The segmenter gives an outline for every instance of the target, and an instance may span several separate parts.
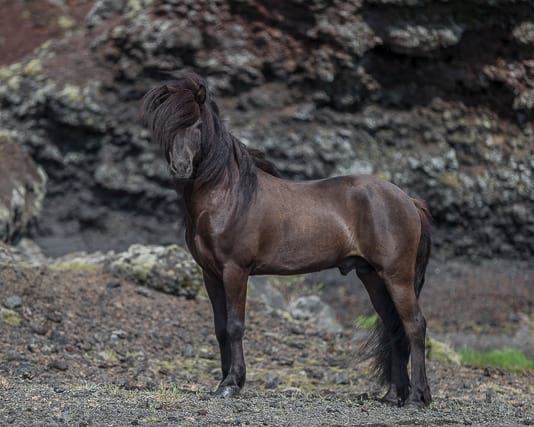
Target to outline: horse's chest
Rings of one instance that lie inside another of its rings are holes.
[[[200,234],[194,232],[190,232],[187,241],[188,246],[193,257],[198,264],[205,270],[212,272],[219,272],[220,268],[217,261],[216,262],[215,252],[211,246],[209,239],[207,239]]]

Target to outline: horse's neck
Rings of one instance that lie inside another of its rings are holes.
[[[198,182],[194,181],[188,184],[184,189],[183,196],[189,218],[195,223],[200,215],[216,215],[223,213],[230,214],[234,209],[239,199],[239,183],[237,177],[231,180],[226,173],[222,180],[216,183],[209,183],[202,185]],[[232,173],[237,174],[237,166]]]

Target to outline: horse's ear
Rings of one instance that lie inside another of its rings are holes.
[[[202,85],[201,84],[198,90],[197,90],[195,94],[195,98],[196,102],[200,105],[204,104],[204,103],[206,99],[206,88]]]

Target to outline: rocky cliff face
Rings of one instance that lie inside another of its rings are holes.
[[[166,72],[190,66],[207,76],[229,126],[242,141],[266,151],[287,178],[308,179],[348,173],[372,173],[396,183],[413,195],[427,199],[435,219],[436,247],[445,255],[531,257],[534,252],[534,35],[534,7],[529,1],[497,0],[490,2],[473,0],[433,2],[425,0],[309,1],[234,0],[200,1],[148,0],[96,1],[83,23],[59,40],[47,44],[23,61],[0,69],[0,127],[9,129],[46,171],[50,179],[44,209],[46,216],[33,235],[53,255],[72,249],[107,249],[124,247],[133,241],[171,243],[178,234],[175,199],[163,162],[140,125],[138,110],[140,97],[152,84],[168,77]]]

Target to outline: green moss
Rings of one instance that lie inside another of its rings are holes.
[[[90,272],[96,272],[100,271],[100,267],[97,264],[87,263],[80,261],[74,260],[69,262],[63,262],[49,265],[49,270],[60,271],[69,271]]]
[[[457,190],[462,188],[462,185],[457,174],[453,173],[448,173],[443,175],[439,178],[439,182],[444,185]]]
[[[60,28],[64,30],[69,30],[75,27],[76,26],[76,22],[72,17],[63,15],[59,17],[57,21]]]
[[[436,340],[429,337],[427,340],[428,354],[429,359],[447,363],[450,363],[458,365],[461,363],[461,356],[451,347],[447,344]]]
[[[378,322],[378,316],[375,314],[368,316],[357,316],[355,320],[356,326],[364,330],[369,331],[374,329]]]
[[[490,366],[512,371],[529,370],[534,370],[534,359],[531,359],[524,355],[524,353],[515,349],[508,349],[494,350],[487,352],[476,351],[467,349],[460,352],[462,363],[477,366]]]
[[[12,78],[14,74],[12,70],[8,67],[7,67],[3,66],[5,67],[0,67],[0,81],[6,82],[11,78]]]
[[[3,309],[1,313],[2,322],[8,325],[12,326],[16,326],[20,324],[22,319],[21,318],[19,314],[15,311],[8,309]]]
[[[108,349],[98,353],[98,359],[99,359],[109,366],[114,366],[118,365],[119,361],[118,356],[116,352],[110,349]]]
[[[35,77],[41,73],[43,69],[40,60],[36,59],[32,59],[24,66],[23,70],[26,75],[31,77]]]
[[[79,103],[82,101],[82,97],[81,92],[79,87],[71,84],[67,84],[60,93],[59,95],[63,98],[71,102],[75,103]]]
[[[21,80],[20,76],[16,75],[14,75],[8,79],[6,84],[8,88],[14,91],[17,91],[20,87]]]
[[[391,175],[389,172],[385,172],[379,171],[373,174],[376,177],[381,179],[385,181],[390,181],[391,179]]]

